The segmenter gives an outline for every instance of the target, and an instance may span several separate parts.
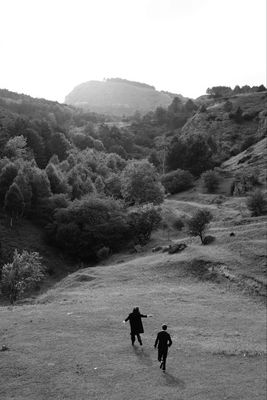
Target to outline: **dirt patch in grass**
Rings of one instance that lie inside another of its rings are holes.
[[[257,351],[243,350],[231,351],[225,350],[221,350],[223,351],[216,351],[211,354],[222,356],[225,357],[248,357],[252,358],[259,357],[266,357],[266,352],[262,351]]]

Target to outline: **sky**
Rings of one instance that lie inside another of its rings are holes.
[[[66,95],[78,84],[91,80],[101,80],[105,78],[118,77],[150,84],[158,90],[164,90],[195,98],[205,93],[208,87],[216,86],[255,85],[266,84],[266,0],[0,0],[0,87],[37,97],[63,102]]]

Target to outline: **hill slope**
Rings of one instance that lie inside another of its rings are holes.
[[[264,259],[266,255],[262,238],[266,218],[243,219],[242,199],[230,198],[219,206],[212,202],[213,196],[187,193],[168,198],[163,207],[175,215],[181,213],[190,215],[196,208],[203,207],[213,210],[214,218],[211,229],[216,238],[216,243],[209,246],[201,246],[198,239],[187,238],[184,232],[172,236],[172,240],[185,240],[189,247],[182,253],[173,255],[151,253],[151,246],[163,241],[162,232],[155,233],[152,243],[140,254],[134,255],[127,254],[115,255],[98,267],[82,269],[70,275],[45,294],[41,296],[35,304],[11,307],[0,307],[0,325],[1,343],[9,346],[9,351],[1,352],[0,376],[5,378],[0,386],[0,399],[45,400],[89,399],[93,400],[176,399],[221,400],[226,398],[266,400],[266,310],[263,304],[241,292],[245,287],[231,284],[230,276],[248,276],[255,281],[264,283]],[[130,345],[129,327],[120,323],[137,304],[143,313],[150,313],[154,316],[144,321],[143,348]],[[173,341],[168,357],[166,375],[160,371],[156,352],[153,347],[156,334],[163,322],[168,324]],[[203,279],[196,267],[220,268],[225,271],[230,271],[229,279]],[[234,230],[235,237],[228,236]]]
[[[241,94],[218,100],[215,104],[207,105],[206,110],[200,110],[182,127],[181,134],[181,138],[189,138],[193,135],[200,135],[204,137],[209,141],[212,142],[213,150],[225,160],[231,156],[237,154],[245,148],[254,143],[262,139],[267,133],[267,113],[266,109],[267,103],[267,92]]]
[[[227,172],[231,173],[233,175],[238,172],[245,172],[252,168],[256,168],[258,172],[258,177],[262,184],[266,184],[267,159],[267,138],[264,138],[255,144],[244,151],[232,157],[226,161],[221,165],[221,170]]]
[[[131,115],[138,111],[142,113],[145,113],[153,110],[160,106],[167,107],[175,96],[169,93],[156,91],[153,86],[136,82],[129,81],[122,79],[109,79],[104,81],[90,81],[79,85],[72,90],[73,91],[66,96],[66,103],[85,108],[95,112],[118,115]]]

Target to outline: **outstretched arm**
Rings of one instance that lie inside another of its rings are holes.
[[[128,317],[123,321],[126,322],[129,320],[129,314]]]
[[[151,314],[146,315],[140,314],[141,318],[153,317],[152,316]]]

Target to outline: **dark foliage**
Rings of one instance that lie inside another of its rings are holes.
[[[10,224],[12,227],[12,220],[15,220],[22,216],[24,209],[25,205],[23,196],[20,189],[16,183],[12,183],[12,184],[9,188],[5,196],[4,209],[9,216],[10,218]]]
[[[201,174],[202,185],[203,187],[207,192],[212,193],[216,192],[217,189],[219,185],[219,175],[214,170],[210,170],[205,172]]]
[[[166,163],[169,169],[169,170],[180,169],[187,170],[195,176],[199,176],[202,172],[214,166],[214,162],[212,158],[212,150],[206,139],[199,135],[188,138],[187,140],[182,140],[178,137],[175,137],[172,141],[169,147],[166,159]]]
[[[266,197],[262,191],[258,189],[256,191],[252,192],[248,198],[247,199],[247,206],[251,212],[253,217],[254,216],[259,216],[267,213],[267,202]]]
[[[208,235],[204,237],[203,241],[203,245],[208,245],[214,242],[216,239],[215,237],[211,235]]]
[[[266,89],[264,85],[250,87],[249,85],[245,85],[241,87],[237,84],[234,89],[231,89],[231,87],[223,86],[215,86],[211,88],[208,88],[206,92],[211,97],[215,98],[226,97],[232,96],[236,94],[257,92],[266,91]]]
[[[236,111],[232,112],[229,113],[229,118],[234,120],[237,123],[242,123],[243,121],[243,112],[241,108],[242,107],[238,107]]]
[[[243,141],[241,145],[240,152],[244,151],[245,150],[249,147],[256,143],[257,141],[257,137],[256,139],[254,135],[250,135],[252,136],[249,136]]]
[[[171,194],[179,193],[180,192],[190,188],[193,186],[193,178],[192,174],[188,171],[180,170],[182,169],[177,169],[177,170],[170,172],[166,174],[161,177],[161,181],[166,191],[167,192]]]
[[[128,239],[130,234],[126,219],[126,214],[121,204],[111,199],[93,197],[89,197],[82,200],[76,200],[67,207],[56,211],[53,223],[47,226],[47,238],[58,246],[72,255],[85,260],[97,260],[97,251],[103,247],[107,247],[114,251],[118,250]]]
[[[3,205],[4,203],[5,196],[10,186],[13,182],[16,176],[17,176],[18,170],[17,166],[13,163],[9,162],[8,164],[4,166],[2,170],[0,172],[0,205]]]
[[[141,206],[133,209],[129,211],[127,221],[129,225],[130,229],[131,235],[135,241],[136,244],[145,245],[149,241],[152,231],[152,230],[156,229],[159,225],[161,220],[160,209],[155,207],[151,204],[146,204],[148,205]]]
[[[213,217],[211,213],[208,210],[204,209],[199,209],[187,222],[188,226],[189,234],[193,236],[199,236],[201,240],[201,243],[204,244],[204,233],[208,225],[212,219]]]

